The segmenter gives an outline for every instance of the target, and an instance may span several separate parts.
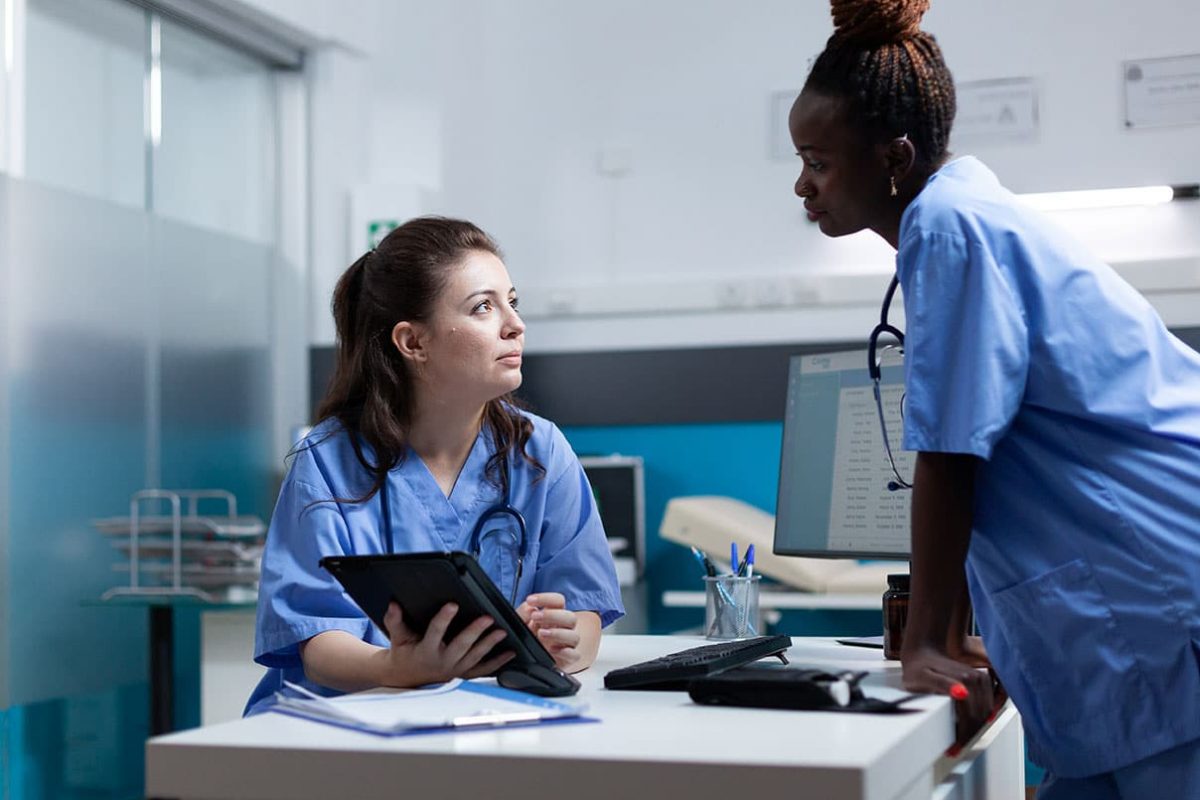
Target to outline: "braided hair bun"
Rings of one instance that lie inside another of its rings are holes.
[[[805,84],[805,89],[843,100],[845,109],[854,125],[878,142],[907,135],[917,151],[917,159],[928,167],[944,160],[956,108],[954,82],[934,37],[920,29],[921,19],[929,7],[929,0],[830,0],[835,31],[814,63]]]
[[[929,0],[831,0],[832,13],[835,30],[833,37],[849,45],[869,48],[913,38],[920,34],[920,23],[929,6]]]

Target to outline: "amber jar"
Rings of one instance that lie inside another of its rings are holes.
[[[889,574],[887,578],[888,588],[882,597],[884,657],[889,660],[899,660],[907,619],[910,594],[910,576],[906,574]]]

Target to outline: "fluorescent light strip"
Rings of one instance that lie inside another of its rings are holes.
[[[1163,185],[1128,188],[1039,193],[1018,195],[1024,202],[1042,211],[1073,210],[1129,206],[1151,206],[1169,203],[1175,196],[1175,190],[1170,186]]]
[[[149,133],[152,146],[157,147],[161,144],[162,126],[162,77],[161,54],[161,28],[159,15],[153,15],[150,22],[149,85],[148,107],[149,113]]]

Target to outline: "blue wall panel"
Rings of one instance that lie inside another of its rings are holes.
[[[665,608],[660,600],[665,590],[699,590],[702,586],[696,563],[687,549],[658,535],[667,502],[673,497],[689,495],[721,495],[736,498],[773,514],[775,510],[783,424],[772,422],[700,424],[569,427],[562,429],[579,456],[617,454],[643,457],[645,465],[646,561],[650,633],[666,633],[701,626],[703,609]],[[882,622],[878,612],[846,611],[788,611],[775,629],[793,635],[877,635]]]

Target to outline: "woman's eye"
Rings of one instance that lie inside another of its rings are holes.
[[[519,302],[519,298],[514,297],[509,300],[510,307],[514,310],[518,310]]]
[[[491,306],[491,302],[488,300],[486,300],[481,302],[475,306],[472,313],[480,313],[481,311],[485,311],[490,310]]]

